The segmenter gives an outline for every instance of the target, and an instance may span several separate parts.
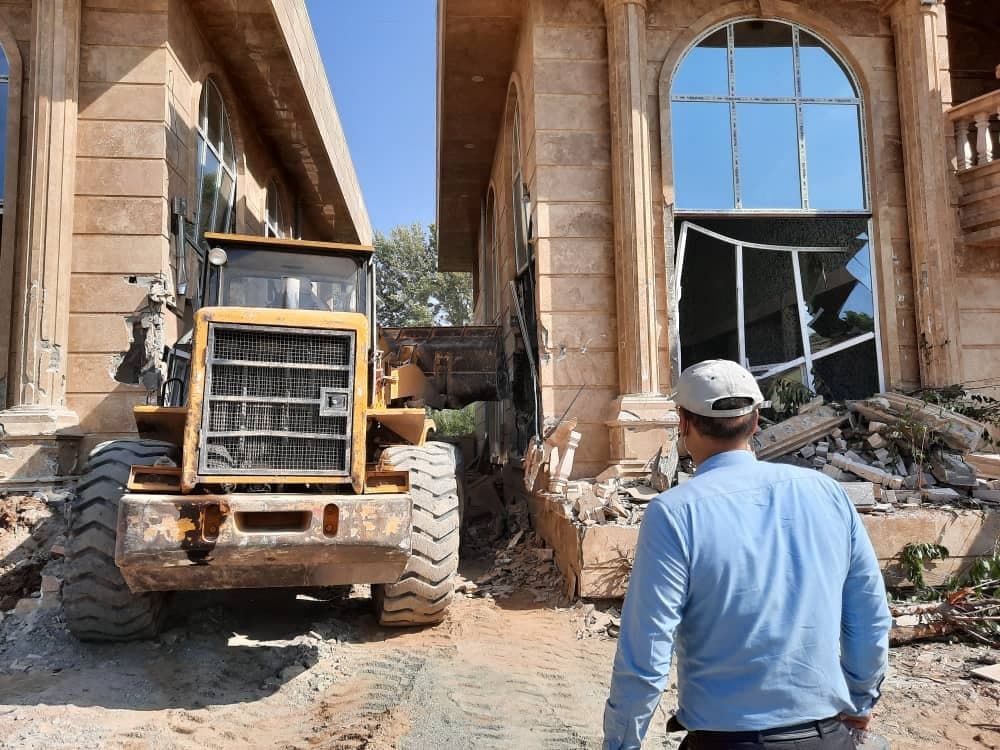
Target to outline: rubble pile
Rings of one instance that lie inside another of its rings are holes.
[[[839,481],[860,512],[893,512],[896,508],[926,505],[978,508],[1000,505],[1000,456],[976,452],[986,432],[985,426],[957,413],[914,398],[888,393],[840,405],[809,404],[799,415],[764,429],[753,438],[758,458],[812,467]]]
[[[861,513],[889,513],[898,508],[925,505],[974,508],[1000,507],[1000,454],[977,452],[987,431],[983,424],[943,407],[900,394],[883,393],[864,400],[825,405],[820,396],[802,407],[797,415],[778,423],[768,424],[752,439],[757,458],[815,468],[840,483]],[[662,491],[688,480],[695,471],[689,459],[679,458],[674,447],[670,454],[653,456],[641,478],[625,477],[616,466],[593,479],[568,480],[574,454],[581,438],[573,419],[548,428],[545,437],[530,448],[526,462],[525,485],[551,501],[550,509],[580,526],[607,525],[635,526],[641,523],[648,502]],[[547,467],[548,483],[540,492],[535,486]]]
[[[0,496],[0,622],[8,614],[23,616],[29,615],[39,609],[58,609],[60,600],[65,524],[63,508],[67,496],[54,494],[48,497],[17,495]]]
[[[519,531],[504,545],[495,550],[493,563],[489,571],[470,580],[458,576],[455,592],[466,596],[499,599],[507,599],[516,593],[527,592],[535,602],[554,603],[564,597],[562,577],[554,563],[554,551],[543,546],[543,541],[532,532]]]

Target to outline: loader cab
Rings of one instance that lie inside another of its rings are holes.
[[[200,257],[200,275],[193,309],[224,307],[270,310],[308,310],[330,313],[361,313],[372,323],[375,319],[374,248],[367,246],[206,232]],[[167,357],[167,376],[159,397],[161,406],[184,406],[187,402],[187,386],[190,374],[192,333],[190,329],[171,347]],[[370,352],[375,348],[375,325],[370,326]]]

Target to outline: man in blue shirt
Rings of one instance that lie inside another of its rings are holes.
[[[621,631],[604,720],[605,750],[638,750],[667,680],[675,642],[678,659],[678,710],[670,728],[689,730],[683,747],[690,749],[851,750],[854,746],[845,724],[865,728],[887,667],[890,619],[883,580],[869,538],[851,501],[837,483],[818,471],[757,461],[747,443],[757,427],[757,410],[764,399],[752,375],[734,362],[715,360],[694,365],[681,373],[674,398],[680,413],[680,435],[697,467],[696,477],[652,500],[642,525],[622,617]]]

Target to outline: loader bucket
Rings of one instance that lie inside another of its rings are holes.
[[[427,379],[432,391],[428,398],[428,405],[434,408],[461,408],[477,401],[496,401],[505,398],[509,387],[501,340],[501,329],[496,326],[457,326],[453,327],[416,327],[380,329],[389,363],[398,366],[412,363],[417,365]]]

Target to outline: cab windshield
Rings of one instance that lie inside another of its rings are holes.
[[[360,290],[364,288],[362,281],[363,265],[352,257],[313,254],[304,252],[291,253],[252,249],[229,249],[227,262],[221,276],[220,305],[280,309],[296,309],[338,312],[358,312]]]

